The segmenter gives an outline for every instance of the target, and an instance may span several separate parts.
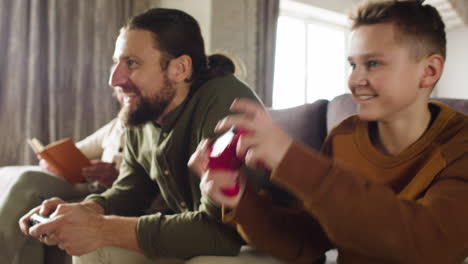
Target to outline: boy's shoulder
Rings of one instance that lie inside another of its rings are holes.
[[[329,134],[330,135],[346,134],[350,134],[354,132],[356,128],[366,122],[359,119],[360,118],[356,115],[351,115],[346,118],[339,123],[333,128]]]
[[[441,109],[440,117],[445,124],[442,130],[435,143],[439,145],[442,153],[447,161],[453,160],[460,156],[464,153],[468,153],[468,116],[462,113],[457,111],[450,107],[442,103],[432,102],[430,103],[437,106]]]

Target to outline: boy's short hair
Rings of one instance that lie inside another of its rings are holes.
[[[439,13],[432,5],[423,5],[424,1],[418,0],[383,0],[379,1],[363,1],[350,15],[353,30],[361,26],[384,23],[393,23],[399,32],[398,41],[407,43],[412,47],[411,52],[411,57],[419,60],[426,56],[436,54],[440,54],[445,60],[446,56],[446,41],[445,26]]]

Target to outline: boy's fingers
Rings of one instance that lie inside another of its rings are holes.
[[[211,141],[208,139],[204,139],[202,142],[201,147],[202,151],[206,151],[208,150],[210,145],[211,145]]]
[[[238,112],[255,116],[255,115],[263,113],[265,111],[263,106],[257,102],[250,99],[241,98],[239,99],[235,99],[232,104],[230,108],[231,111]]]
[[[255,124],[252,119],[245,115],[231,115],[224,118],[218,122],[215,128],[215,132],[219,133],[227,130],[233,127],[240,130],[246,130],[250,132],[254,131],[255,127],[259,124]]]
[[[237,157],[242,158],[240,159],[245,159],[245,156],[247,152],[250,148],[252,148],[256,147],[257,139],[253,136],[255,135],[248,134],[244,134],[240,136],[236,147],[236,153]]]

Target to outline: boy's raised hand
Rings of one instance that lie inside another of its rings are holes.
[[[208,170],[209,154],[210,156],[209,149],[211,145],[211,141],[208,139],[204,139],[198,144],[197,148],[193,154],[191,156],[188,162],[188,167],[200,178],[202,177],[204,173]]]
[[[245,176],[237,170],[236,171],[224,170],[207,170],[203,175],[201,179],[200,185],[201,193],[209,197],[218,204],[226,206],[230,208],[235,208],[238,204],[245,190],[246,183]],[[231,189],[238,184],[239,190],[236,195],[231,195],[227,196],[223,191],[225,189]]]
[[[222,132],[234,126],[237,129],[247,130],[248,132],[240,136],[236,150],[238,157],[245,157],[245,161],[248,166],[254,168],[261,166],[265,167],[270,170],[272,170],[277,167],[292,143],[292,139],[272,120],[265,108],[261,105],[251,100],[245,99],[235,99],[229,110],[240,113],[239,114],[227,116],[219,122],[215,128],[215,132]]]
[[[208,166],[211,142],[207,139],[203,139],[189,160],[188,165],[189,167],[197,176],[201,178],[200,187],[202,194],[207,196],[212,200],[217,203],[231,208],[235,208],[239,202],[245,189],[246,182],[244,176],[237,171],[223,170],[216,169],[210,170]],[[228,189],[232,188],[238,184],[239,184],[239,192],[235,195],[231,196],[227,196],[223,193],[223,189]]]

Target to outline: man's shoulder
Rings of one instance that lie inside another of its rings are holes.
[[[206,96],[210,95],[213,96],[217,95],[228,96],[235,95],[233,96],[246,95],[252,96],[254,93],[252,89],[245,83],[238,79],[234,75],[230,74],[225,76],[212,79],[208,81],[201,86],[200,87],[197,92],[201,96]]]

